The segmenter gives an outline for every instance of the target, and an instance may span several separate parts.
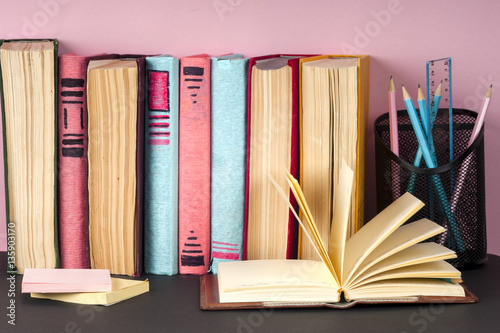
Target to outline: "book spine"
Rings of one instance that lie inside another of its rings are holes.
[[[293,58],[288,61],[288,65],[292,68],[292,118],[291,141],[291,157],[290,174],[297,179],[299,178],[299,163],[300,157],[299,150],[300,146],[299,139],[299,58]],[[298,224],[291,210],[289,210],[287,247],[286,256],[287,259],[296,259],[298,251]],[[294,196],[290,190],[289,196],[291,205],[298,211],[298,205]]]
[[[208,271],[210,255],[210,127],[210,58],[202,56],[181,58],[180,89],[179,146],[179,257],[180,261],[179,268],[179,274],[203,274]]]
[[[246,147],[247,86],[247,73],[248,59],[228,59],[212,58],[211,78],[212,98],[212,146],[211,187],[211,246],[212,260],[211,271],[216,275],[219,262],[233,260],[242,260],[243,254],[243,238],[245,195]]]
[[[88,209],[87,164],[87,127],[86,88],[86,58],[72,55],[63,55],[59,59],[58,131],[58,159],[59,163],[58,176],[59,222],[61,267],[76,269],[90,267],[88,248],[88,218],[87,213]]]
[[[172,275],[178,273],[178,158],[179,144],[178,140],[179,106],[179,60],[171,57],[146,57],[146,91],[147,95],[145,103],[145,144],[144,185],[144,268],[147,273]]]
[[[146,55],[122,55],[121,58],[136,58],[138,77],[137,102],[137,124],[136,128],[137,132],[136,153],[136,206],[137,218],[135,227],[136,233],[135,237],[136,251],[136,266],[134,276],[140,277],[143,271],[143,261],[144,255],[143,251],[144,213],[144,154],[145,120],[146,78]]]

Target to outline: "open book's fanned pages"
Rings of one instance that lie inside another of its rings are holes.
[[[210,57],[205,54],[180,58],[180,108],[179,131],[179,256],[179,274],[204,274],[209,270],[210,264],[210,164],[211,148],[210,139],[211,119],[210,86]]]
[[[421,220],[399,227],[395,232],[391,234],[365,258],[362,263],[358,268],[356,274],[352,275],[352,280],[355,280],[361,274],[371,267],[394,254],[420,242],[426,239],[428,239],[442,232],[443,228],[429,220],[425,219],[421,219]],[[416,239],[415,235],[422,235]]]
[[[88,197],[87,174],[87,142],[88,138],[87,125],[87,96],[86,92],[87,74],[87,65],[90,60],[109,59],[117,57],[113,54],[107,54],[92,56],[80,56],[73,54],[64,54],[59,57],[58,102],[58,192],[59,208],[58,212],[61,268],[79,269],[90,268],[88,240]]]
[[[299,98],[299,59],[308,55],[269,55],[249,59],[248,92],[248,117],[247,150],[244,249],[244,259],[262,259],[297,258],[297,224],[287,206],[275,192],[269,190],[268,174],[272,175],[280,185],[284,187],[291,204],[296,207],[296,201],[289,192],[285,179],[281,173],[283,169],[288,169],[293,176],[298,177],[299,137],[298,124]],[[270,232],[274,229],[275,235]]]
[[[288,302],[284,301],[272,302],[242,302],[222,303],[219,298],[218,275],[207,274],[200,277],[200,309],[205,310],[228,310],[251,309],[282,308],[311,308],[322,307],[338,309],[346,309],[354,306],[357,304],[407,304],[446,303],[477,303],[479,299],[463,285],[461,285],[465,293],[465,296],[422,296],[399,298],[373,299],[357,299],[350,301],[342,300],[338,302]]]
[[[337,193],[341,163],[344,158],[355,174],[347,230],[347,238],[353,235],[364,223],[364,212],[367,132],[368,127],[369,75],[369,56],[330,55],[300,58],[300,171],[300,183],[311,205],[311,211],[315,218],[318,230],[324,243],[328,244],[330,222],[334,213],[333,201]],[[299,259],[317,259],[314,249],[299,232]]]
[[[218,262],[230,260],[241,260],[243,256],[243,239],[245,187],[246,153],[247,80],[248,60],[237,54],[211,58],[211,75],[212,129],[211,133],[212,145],[211,168],[211,247],[212,259],[211,272],[217,273]]]
[[[146,57],[147,83],[147,96],[145,102],[145,131],[144,200],[144,268],[147,273],[172,275],[178,273],[178,162],[179,144],[178,140],[179,132],[179,60],[167,55]]]
[[[9,258],[8,271],[22,274],[25,268],[53,268],[59,266],[59,258],[57,224],[57,99],[58,40],[53,39],[37,40],[33,39],[24,40],[0,40],[0,91],[2,103],[2,119],[4,162],[5,192],[7,236],[15,238],[15,250],[9,248]]]

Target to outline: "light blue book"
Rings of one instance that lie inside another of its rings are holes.
[[[146,80],[145,121],[144,188],[144,268],[146,273],[172,275],[178,273],[178,151],[179,143],[178,139],[179,119],[179,60],[167,55],[146,57]]]
[[[219,262],[233,260],[242,260],[245,198],[245,175],[246,167],[247,83],[248,59],[243,59],[240,54],[211,58],[211,82],[212,90],[211,94],[212,122],[211,147],[212,151],[211,164],[211,245],[212,261],[211,270],[216,275]]]

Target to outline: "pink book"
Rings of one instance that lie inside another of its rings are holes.
[[[90,60],[112,58],[117,55],[78,56],[74,54],[66,54],[59,57],[58,121],[58,192],[59,208],[58,215],[60,239],[60,248],[61,268],[90,268],[88,241],[88,205],[87,182],[87,117],[86,94],[87,65]]]
[[[107,292],[112,290],[110,272],[106,269],[43,269],[27,268],[24,272],[22,283],[22,293],[58,293],[81,292]]]
[[[210,256],[210,137],[211,133],[210,126],[211,117],[210,112],[211,101],[210,96],[210,58],[207,54],[180,58],[180,104],[179,127],[179,274],[204,274],[209,270]]]

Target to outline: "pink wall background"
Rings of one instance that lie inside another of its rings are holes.
[[[425,85],[425,61],[450,56],[453,60],[453,106],[477,110],[488,86],[500,87],[500,68],[498,64],[500,33],[498,26],[500,2],[491,0],[473,2],[465,0],[427,1],[393,0],[350,1],[314,0],[309,1],[229,0],[188,0],[182,1],[142,0],[79,1],[73,0],[34,0],[22,1],[0,0],[0,38],[58,38],[60,42],[60,53],[94,54],[103,52],[156,54],[167,53],[178,57],[200,53],[215,55],[238,52],[248,57],[273,53],[369,54],[371,58],[370,125],[369,139],[367,217],[372,218],[375,213],[375,173],[373,123],[377,116],[387,111],[387,88],[390,75],[394,75],[397,87],[404,83],[416,101],[416,87],[418,83]],[[500,192],[500,174],[495,166],[500,165],[500,156],[496,143],[500,138],[500,90],[494,89],[485,131],[488,249],[490,253],[500,254],[500,224],[496,221],[500,215],[500,207],[497,203]],[[5,250],[4,192],[0,191],[0,250]],[[403,109],[404,105],[398,88],[398,108]]]

